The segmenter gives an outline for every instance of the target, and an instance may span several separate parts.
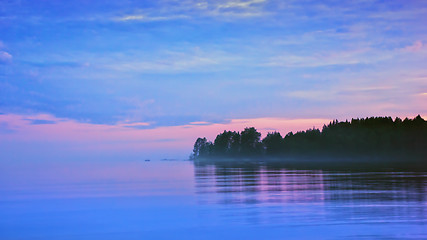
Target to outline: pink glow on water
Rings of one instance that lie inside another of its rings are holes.
[[[61,161],[54,163],[28,163],[23,166],[21,165],[3,166],[4,171],[0,179],[0,192],[5,196],[15,199],[63,198],[97,197],[163,195],[172,193],[177,194],[185,194],[191,191],[193,184],[193,166],[191,162],[170,162],[164,161],[146,162],[142,161],[100,162],[93,161],[79,162],[66,162]]]

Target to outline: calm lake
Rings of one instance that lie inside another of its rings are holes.
[[[264,163],[239,165],[221,164],[199,164],[188,161],[156,161],[51,163],[2,165],[0,180],[0,239],[187,239],[405,239],[427,239],[427,172],[365,171],[322,170],[318,169],[296,170],[277,165],[269,165]]]

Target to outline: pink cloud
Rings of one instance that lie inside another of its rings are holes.
[[[418,40],[419,41],[415,41],[412,45],[407,46],[403,48],[403,51],[408,52],[416,52],[420,51],[423,47],[423,43],[422,42]]]
[[[11,61],[12,59],[12,55],[9,53],[4,51],[0,51],[0,63],[2,62],[6,63]]]
[[[233,119],[227,123],[205,124],[196,125],[192,124],[179,126],[169,126],[150,129],[140,129],[130,128],[127,124],[109,125],[82,123],[67,119],[57,118],[53,116],[45,114],[27,116],[12,114],[0,115],[0,122],[7,123],[3,125],[8,127],[9,133],[0,135],[0,142],[13,142],[36,143],[40,142],[47,143],[65,143],[71,146],[73,151],[97,151],[108,152],[135,151],[139,152],[144,151],[148,152],[165,151],[177,151],[190,153],[194,142],[197,137],[206,137],[212,141],[217,134],[225,130],[237,131],[241,131],[246,127],[256,127],[264,136],[269,132],[276,131],[280,131],[283,135],[290,131],[296,131],[314,127],[320,128],[324,123],[328,123],[330,119],[295,119],[273,118],[237,119]],[[49,122],[52,124],[33,124],[34,120],[41,122]],[[141,126],[147,126],[147,123],[141,123]]]

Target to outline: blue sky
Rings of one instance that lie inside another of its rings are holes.
[[[281,118],[313,118],[340,119],[378,115],[403,116],[425,115],[427,92],[427,3],[423,1],[302,1],[243,0],[205,1],[186,0],[182,1],[22,1],[0,1],[0,113],[5,114],[37,115],[44,114],[83,123],[115,125],[125,123],[141,123],[137,128],[149,128],[184,125],[193,122],[225,123],[233,119],[276,117]]]

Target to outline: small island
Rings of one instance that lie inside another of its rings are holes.
[[[345,159],[349,162],[369,162],[376,161],[423,165],[427,165],[427,122],[419,115],[412,119],[407,118],[403,120],[399,118],[383,117],[358,118],[339,122],[338,120],[331,121],[328,125],[324,125],[322,129],[310,129],[294,133],[290,132],[283,137],[280,132],[269,132],[265,138],[261,139],[261,134],[253,127],[247,127],[242,132],[230,131],[225,131],[217,135],[213,143],[203,137],[196,140],[193,151],[190,158],[196,161],[237,161],[270,160],[288,162],[303,161],[308,162],[312,161],[321,162],[341,161]]]

